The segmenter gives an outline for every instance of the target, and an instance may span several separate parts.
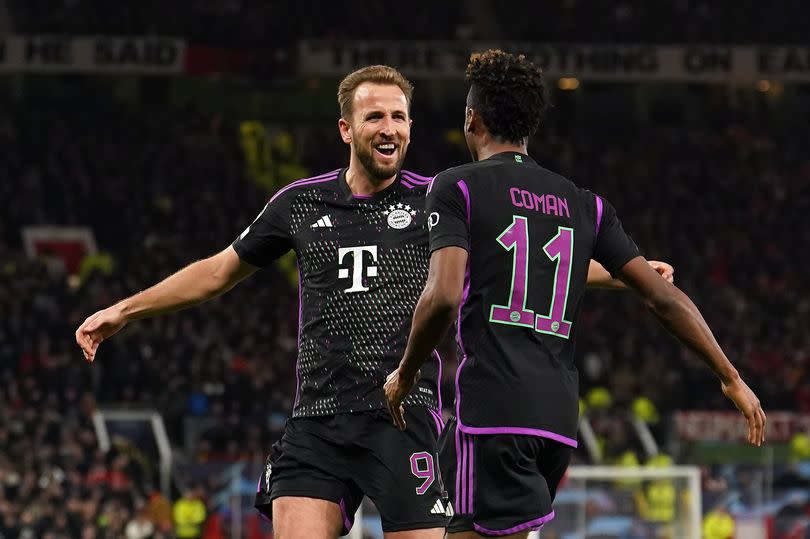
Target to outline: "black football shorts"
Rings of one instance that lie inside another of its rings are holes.
[[[437,460],[437,443],[442,421],[436,412],[424,407],[407,407],[405,414],[407,429],[403,432],[394,426],[387,410],[319,417],[292,418],[288,420],[281,440],[274,444],[257,487],[255,506],[263,515],[272,520],[272,499],[284,496],[298,496],[329,500],[339,505],[343,514],[344,534],[351,528],[355,513],[365,494],[373,501],[381,516],[383,530],[387,532],[438,527],[445,527],[448,521],[447,499]]]
[[[453,513],[448,532],[474,531],[482,535],[494,537],[539,529],[554,517],[552,503],[558,486],[567,468],[573,448],[549,439],[534,436],[507,434],[483,435],[469,435],[458,430],[455,418],[449,421],[440,438],[440,463]]]

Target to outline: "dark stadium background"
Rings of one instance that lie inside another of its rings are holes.
[[[297,300],[294,259],[286,258],[219,299],[194,310],[134,324],[104,345],[94,365],[85,364],[72,334],[88,314],[230,244],[279,186],[346,164],[348,152],[337,136],[336,85],[342,75],[366,63],[388,62],[414,81],[413,131],[406,167],[426,176],[469,159],[460,130],[464,101],[463,67],[470,52],[493,46],[528,54],[545,68],[555,107],[528,150],[540,163],[609,198],[644,255],[674,264],[676,283],[696,301],[729,357],[758,394],[769,417],[767,445],[757,449],[744,446],[739,423],[706,367],[678,346],[630,294],[592,291],[586,299],[578,341],[582,407],[596,443],[577,452],[577,465],[653,466],[674,463],[700,467],[704,520],[732,515],[738,537],[782,539],[810,537],[810,121],[810,8],[800,0],[761,2],[715,0],[490,2],[350,2],[223,0],[114,2],[99,0],[1,0],[0,16],[0,539],[173,537],[173,503],[198,498],[206,505],[205,538],[268,537],[271,529],[249,507],[268,448],[280,435],[293,397]],[[601,511],[648,521],[630,497],[615,508],[588,507],[592,518]],[[444,403],[452,403],[455,349],[445,344]],[[633,524],[598,537],[654,537],[657,527]],[[549,526],[543,537],[583,537]],[[728,528],[707,529],[706,538],[729,538]],[[657,458],[639,430],[651,433]],[[368,516],[366,536],[379,533]]]

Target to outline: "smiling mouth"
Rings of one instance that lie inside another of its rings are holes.
[[[383,144],[378,144],[374,146],[375,150],[379,153],[387,157],[392,156],[395,152],[397,148],[396,144],[392,143],[381,143]]]

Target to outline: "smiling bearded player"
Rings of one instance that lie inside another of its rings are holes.
[[[363,495],[367,495],[379,510],[386,539],[439,539],[450,514],[436,461],[437,441],[442,424],[438,381],[441,369],[438,354],[431,353],[415,391],[404,403],[409,427],[407,433],[391,427],[381,384],[404,352],[414,307],[428,276],[428,235],[425,196],[430,179],[400,169],[410,141],[411,84],[394,68],[372,65],[349,74],[339,85],[340,136],[351,149],[349,166],[289,184],[274,195],[257,218],[233,244],[220,253],[191,265],[151,288],[89,317],[75,335],[88,360],[93,361],[99,343],[121,329],[127,322],[192,306],[222,293],[291,249],[297,253],[300,281],[297,397],[282,439],[274,445],[258,487],[256,508],[272,519],[276,538],[330,539],[348,531]],[[610,286],[610,276],[597,264],[588,284]]]

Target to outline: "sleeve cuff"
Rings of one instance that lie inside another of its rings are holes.
[[[462,248],[469,252],[470,248],[468,239],[463,236],[446,236],[441,238],[435,239],[430,243],[430,253],[443,248],[453,246]]]

